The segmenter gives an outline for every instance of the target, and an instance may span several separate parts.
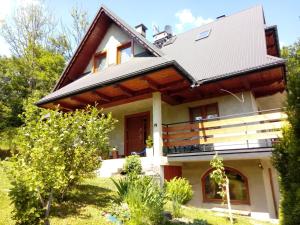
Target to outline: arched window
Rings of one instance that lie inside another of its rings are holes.
[[[236,204],[250,204],[249,198],[248,183],[247,178],[242,174],[238,171],[234,169],[226,167],[225,172],[226,174],[229,179],[229,187],[231,203]],[[218,185],[210,178],[210,174],[213,170],[214,169],[210,169],[210,170],[206,172],[202,178],[202,188],[203,198],[204,202],[221,202],[222,200],[221,196],[217,193],[219,190]]]

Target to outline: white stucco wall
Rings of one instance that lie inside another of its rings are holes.
[[[113,65],[116,64],[117,54],[117,47],[121,45],[122,44],[127,43],[132,40],[131,39],[127,34],[116,25],[112,24],[108,29],[106,34],[104,36],[95,53],[100,52],[106,51],[107,53],[107,66]],[[145,51],[145,49],[138,44],[134,42],[134,50],[133,55],[136,55],[141,53]],[[93,64],[93,59],[91,59],[88,65],[85,70],[85,72],[91,71]]]
[[[267,199],[266,195],[266,191],[271,193],[271,189],[265,189],[263,177],[263,170],[267,170],[269,168],[261,168],[258,166],[260,159],[254,160],[224,161],[224,165],[235,169],[241,172],[248,180],[249,194],[250,200],[250,204],[233,204],[231,208],[238,210],[243,210],[251,212],[252,216],[260,218],[268,218],[269,216],[274,218],[276,216],[271,212],[274,207],[271,199]],[[182,168],[183,177],[187,178],[191,184],[194,192],[193,198],[188,204],[196,207],[207,208],[226,208],[227,206],[222,204],[214,203],[207,203],[203,202],[201,178],[210,168],[208,160],[207,162],[195,162],[183,163]],[[268,204],[273,208],[269,208]],[[270,182],[267,179],[266,182]],[[276,180],[274,182],[278,182]]]

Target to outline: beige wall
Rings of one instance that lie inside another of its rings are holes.
[[[251,112],[255,112],[259,109],[266,109],[272,105],[271,103],[266,103],[270,97],[274,103],[274,107],[277,103],[276,102],[277,96],[269,97],[259,99],[254,98],[251,92],[245,92],[241,93],[236,94],[239,99],[245,99],[242,103],[238,99],[231,95],[227,95],[215,98],[207,99],[178,105],[172,106],[164,102],[162,104],[162,121],[164,124],[188,121],[190,120],[189,115],[189,108],[212,103],[218,103],[220,117],[221,116],[231,115]],[[119,150],[120,154],[124,154],[124,120],[125,116],[137,113],[149,111],[150,113],[150,129],[152,134],[152,99],[143,100],[117,106],[106,109],[105,112],[112,112],[113,116],[118,120],[116,127],[111,137],[111,145],[116,146]],[[241,145],[245,145],[245,143],[234,143],[236,147],[241,147]],[[259,144],[252,142],[253,147]],[[232,147],[229,144],[228,148]]]
[[[255,160],[224,161],[224,165],[235,169],[239,171],[247,177],[248,181],[250,202],[250,205],[232,205],[233,209],[249,211],[254,215],[266,218],[269,216],[269,210],[266,195],[263,177],[263,170],[268,168],[261,169],[258,165],[260,161],[259,159]],[[182,167],[183,177],[187,178],[191,184],[193,188],[194,194],[193,199],[189,203],[189,205],[206,208],[223,208],[227,206],[225,205],[213,203],[204,203],[203,201],[201,179],[204,174],[210,169],[209,162],[190,162],[188,163],[183,163]],[[273,208],[272,202],[270,202]],[[272,190],[267,190],[270,192]]]
[[[116,64],[117,52],[117,47],[121,45],[130,41],[131,41],[131,38],[122,30],[121,30],[117,25],[113,24],[108,28],[107,32],[98,47],[96,51],[97,52],[107,51],[107,66],[113,65]],[[136,55],[141,53],[145,51],[141,46],[136,43],[134,43],[134,54],[132,55]],[[91,70],[93,64],[93,60],[91,59],[86,69],[85,68],[85,72],[87,72]]]
[[[257,104],[259,110],[267,110],[272,109],[279,108],[283,107],[286,96],[286,94],[284,93],[278,93],[270,96],[257,98],[256,100]]]
[[[237,114],[250,112],[257,111],[256,103],[253,99],[253,95],[249,92],[245,92],[241,93],[236,93],[237,97],[241,99],[244,98],[244,102],[240,102],[238,99],[231,95],[227,95],[215,98],[213,98],[197,101],[192,102],[184,104],[173,106],[166,104],[163,105],[163,123],[173,123],[186,121],[190,121],[189,114],[189,108],[213,103],[218,103],[219,111],[220,116],[223,116]]]

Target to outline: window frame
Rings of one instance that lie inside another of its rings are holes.
[[[102,57],[105,57],[106,59],[105,67],[107,64],[107,51],[100,51],[102,52],[98,52],[94,54],[93,61],[93,73],[101,71],[102,70],[97,70],[96,64],[96,60]]]
[[[132,41],[128,41],[130,42],[126,42],[122,44],[117,47],[116,62],[116,64],[121,64],[121,50],[125,49],[130,47],[131,49],[131,58],[133,54],[133,45]]]
[[[193,107],[191,107],[189,108],[190,120],[191,122],[195,122],[195,120],[193,118],[193,110],[194,110],[200,109],[201,111],[201,115],[205,110],[205,117],[207,117],[207,107],[211,107],[212,106],[216,108],[217,114],[218,115],[216,119],[220,116],[219,111],[218,103],[216,102],[214,103],[213,103],[202,105],[197,106]],[[204,120],[206,120],[205,118]],[[202,116],[203,118],[203,115]]]
[[[225,170],[234,172],[239,174],[245,181],[246,192],[247,196],[246,200],[231,200],[231,203],[237,205],[251,205],[250,202],[250,196],[249,191],[248,178],[242,173],[238,170],[230,167],[224,167]],[[213,168],[208,169],[201,178],[202,194],[204,204],[205,203],[221,203],[222,201],[222,199],[213,199],[207,198],[205,190],[205,182],[206,178],[213,170]]]

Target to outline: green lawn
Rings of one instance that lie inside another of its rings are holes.
[[[102,210],[108,207],[115,194],[113,185],[110,179],[93,178],[86,180],[67,196],[66,201],[59,205],[54,205],[52,211],[51,224],[54,225],[110,225],[101,215]],[[14,224],[14,222],[11,218],[11,212],[13,208],[10,204],[8,193],[10,186],[9,181],[7,178],[3,165],[0,164],[0,224],[7,225]],[[230,224],[229,221],[215,213],[208,210],[200,209],[189,207],[184,207],[184,217],[200,221],[205,220],[211,225],[223,225]],[[253,220],[247,217],[238,216],[235,224],[240,225],[271,225],[267,223]],[[187,223],[191,225],[200,223]],[[165,208],[169,209],[168,204]]]

